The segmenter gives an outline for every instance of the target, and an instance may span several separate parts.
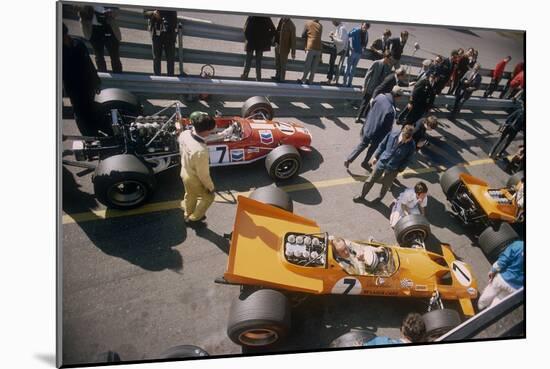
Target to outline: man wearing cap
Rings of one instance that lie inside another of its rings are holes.
[[[365,170],[370,170],[369,160],[381,141],[391,130],[395,120],[396,114],[395,106],[396,102],[395,100],[402,96],[402,89],[395,85],[391,93],[384,94],[380,94],[373,99],[372,107],[367,116],[367,119],[362,129],[362,137],[361,141],[350,154],[344,163],[344,167],[348,168],[350,163],[354,161],[368,146],[369,148],[365,157],[361,165]]]
[[[363,202],[366,196],[371,189],[374,183],[382,179],[382,185],[379,196],[373,201],[380,202],[388,191],[391,185],[399,172],[403,171],[409,164],[415,152],[415,144],[412,138],[413,127],[409,125],[405,125],[401,131],[395,130],[387,134],[376,150],[370,164],[376,166],[372,175],[364,184],[360,195],[353,198],[353,202]]]
[[[215,123],[214,119],[204,112],[193,112],[189,118],[193,127],[182,132],[178,138],[180,146],[181,162],[181,175],[185,189],[184,202],[185,220],[194,223],[203,221],[206,217],[205,214],[207,210],[214,201],[214,192],[215,188],[209,172],[209,152],[206,143],[206,139],[211,132],[215,127]]]

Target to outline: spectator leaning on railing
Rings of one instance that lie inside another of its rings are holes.
[[[274,24],[269,17],[248,17],[245,23],[244,29],[246,58],[243,72],[240,79],[247,79],[250,71],[253,55],[255,55],[256,71],[256,81],[261,81],[261,72],[263,52],[271,50],[271,45],[275,37],[276,31]]]
[[[175,49],[177,22],[177,11],[160,10],[152,9],[143,11],[144,16],[148,21],[148,28],[152,38],[153,65],[154,75],[161,75],[161,66],[162,52],[164,51],[166,57],[167,67],[167,73],[170,77],[174,75]]]
[[[313,82],[318,65],[321,59],[322,45],[321,39],[323,28],[318,19],[307,21],[302,34],[302,38],[305,39],[306,47],[305,45],[306,57],[304,64],[304,71],[301,79],[297,79],[299,83],[311,84]]]
[[[472,93],[480,87],[482,78],[479,72],[480,66],[477,62],[472,69],[466,73],[466,74],[461,80],[455,92],[455,101],[454,106],[451,112],[451,115],[457,115],[460,111],[461,108],[467,100],[471,97]]]
[[[498,63],[497,64],[494,69],[491,76],[492,78],[490,83],[483,96],[486,98],[487,97],[491,97],[494,91],[495,91],[501,80],[504,72],[504,70],[507,64],[511,60],[511,56],[507,56]]]
[[[355,75],[357,65],[362,56],[363,52],[367,45],[368,41],[368,29],[370,28],[370,24],[366,22],[362,22],[361,27],[352,29],[349,33],[350,47],[350,56],[349,54],[346,70],[344,76],[343,83],[345,87],[351,87],[353,79]]]
[[[404,50],[409,35],[408,31],[405,30],[401,32],[400,37],[395,37],[388,40],[390,46],[389,47],[390,53],[391,51],[392,58],[395,68],[398,68],[400,65],[400,60]]]
[[[525,65],[523,61],[521,62],[516,64],[514,68],[510,78],[509,78],[505,87],[501,93],[499,97],[500,98],[504,98],[510,87],[510,85],[512,81],[520,72],[524,71]],[[509,94],[509,96],[513,96],[513,94]]]
[[[104,55],[104,48],[106,48],[111,59],[112,72],[117,73],[122,73],[122,66],[120,58],[119,50],[121,35],[116,19],[118,8],[99,6],[83,6],[77,8],[84,37],[89,40],[92,46],[98,71],[103,72],[107,71]]]
[[[296,55],[296,28],[292,20],[287,17],[282,17],[279,21],[276,31],[275,44],[275,53],[276,75],[272,79],[279,81],[283,81],[285,80],[288,57],[290,52],[292,59],[295,59]]]
[[[390,45],[389,40],[391,36],[391,30],[387,29],[383,33],[382,37],[377,39],[371,44],[370,49],[376,56],[379,60],[380,59],[384,57],[384,53],[390,49]]]

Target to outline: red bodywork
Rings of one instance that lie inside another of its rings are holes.
[[[290,145],[301,151],[311,152],[311,135],[308,129],[297,123],[291,123],[272,120],[260,120],[237,117],[216,117],[216,131],[220,131],[237,121],[241,128],[241,132],[239,136],[208,143],[210,154],[210,166],[221,166],[242,164],[249,163],[264,158],[268,155],[271,150],[281,145]],[[189,124],[189,120],[184,118],[180,120],[184,126]]]

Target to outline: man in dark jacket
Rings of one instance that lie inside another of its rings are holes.
[[[365,169],[370,170],[370,166],[368,163],[374,151],[385,136],[391,131],[395,118],[396,113],[395,109],[396,99],[402,96],[402,90],[396,85],[390,94],[380,94],[373,99],[372,106],[362,129],[362,137],[361,141],[350,154],[344,163],[344,167],[348,168],[349,164],[355,160],[359,154],[369,147],[366,156],[361,165]]]
[[[175,47],[177,23],[177,11],[161,10],[155,10],[144,10],[143,14],[146,19],[148,19],[148,28],[152,38],[153,66],[155,76],[156,75],[161,75],[161,62],[163,49],[165,54],[167,63],[167,73],[170,77],[174,75]]]
[[[453,65],[453,60],[458,57],[458,50],[452,50],[450,57],[444,59],[439,56],[436,58],[436,62],[434,68],[434,74],[437,78],[437,82],[435,88],[436,95],[439,95],[447,84],[450,79],[452,71]]]
[[[363,89],[363,95],[361,103],[355,122],[357,123],[361,122],[361,118],[365,117],[368,110],[369,104],[374,92],[375,88],[378,87],[391,72],[391,57],[389,52],[385,52],[384,59],[375,61],[369,69],[365,77]]]
[[[383,81],[373,90],[372,96],[375,97],[379,94],[384,93],[389,93],[392,91],[393,87],[397,85],[403,87],[407,86],[406,79],[406,72],[404,68],[398,68],[395,72],[391,73],[385,77]]]
[[[510,114],[506,120],[504,126],[500,129],[502,133],[499,139],[493,146],[489,154],[492,159],[496,159],[500,157],[504,152],[512,141],[516,136],[519,131],[525,130],[525,113],[523,104],[520,100],[521,104],[520,107]]]
[[[275,54],[276,74],[273,79],[279,82],[285,80],[289,52],[294,60],[296,56],[296,29],[295,25],[291,19],[287,17],[282,17],[279,21],[276,31],[275,48]]]
[[[366,196],[376,181],[382,179],[382,185],[380,195],[374,201],[381,201],[391,186],[398,173],[402,171],[408,166],[414,155],[415,149],[415,144],[412,138],[413,128],[411,125],[405,125],[401,131],[395,130],[387,134],[376,150],[370,164],[376,166],[374,171],[370,178],[364,183],[361,194],[353,198],[353,202],[363,202]]]
[[[469,59],[467,55],[462,48],[458,50],[458,56],[455,60],[451,77],[451,84],[447,93],[448,94],[454,94],[456,91],[462,79],[469,69]]]
[[[465,102],[470,98],[472,94],[475,90],[479,89],[482,79],[479,73],[480,66],[477,62],[472,69],[462,78],[459,85],[456,90],[455,95],[455,101],[453,110],[451,111],[451,115],[457,115]]]
[[[433,73],[427,77],[421,80],[415,84],[408,103],[405,109],[404,108],[399,117],[399,122],[402,124],[413,124],[432,108],[435,97],[435,91],[434,87],[437,82],[437,78]]]
[[[241,79],[247,79],[251,66],[253,56],[255,53],[256,71],[256,81],[261,81],[261,67],[263,52],[270,50],[272,42],[276,34],[275,26],[269,17],[248,17],[244,26],[245,44],[246,57],[244,69]]]
[[[67,27],[63,23],[62,75],[63,85],[65,92],[70,99],[77,126],[82,135],[87,136],[97,136],[97,131],[99,127],[96,124],[102,120],[95,119],[94,97],[100,85],[100,80],[97,74],[97,71],[91,60],[87,49],[83,42],[77,39],[74,39],[69,36]]]
[[[397,68],[404,50],[409,35],[408,31],[405,30],[401,32],[400,37],[389,38],[389,49],[391,53],[394,64]]]

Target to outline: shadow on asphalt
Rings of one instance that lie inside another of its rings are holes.
[[[163,217],[140,216],[105,219],[97,217],[97,221],[93,220],[82,222],[78,224],[93,244],[106,254],[120,258],[149,271],[158,271],[169,269],[180,273],[183,268],[183,260],[180,253],[172,248],[185,241],[187,234],[183,211],[179,209],[173,209],[163,212]],[[95,208],[97,204],[93,195],[81,191],[73,176],[67,169],[63,167],[63,211],[70,213],[73,209],[67,204],[78,204],[78,211],[89,211]],[[110,210],[106,209],[106,217],[108,218]]]

